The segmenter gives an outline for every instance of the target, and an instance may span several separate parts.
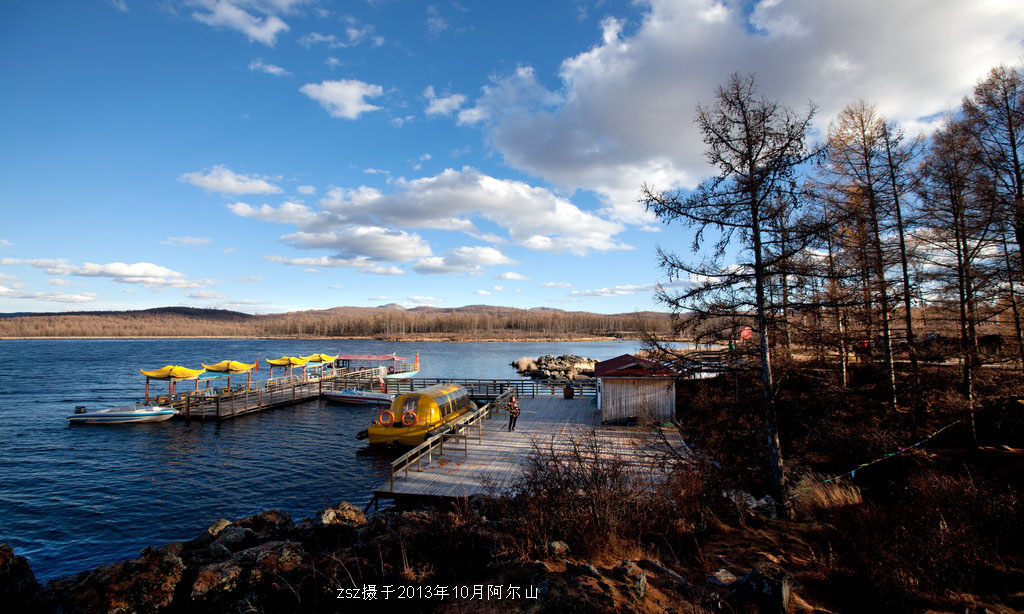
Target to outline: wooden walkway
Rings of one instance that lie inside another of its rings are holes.
[[[609,457],[623,459],[633,468],[642,471],[661,468],[672,454],[667,445],[688,454],[687,449],[675,429],[652,430],[639,428],[601,426],[595,400],[591,398],[564,399],[552,396],[540,396],[532,398],[519,397],[521,412],[515,432],[507,432],[507,415],[501,406],[476,425],[468,428],[457,446],[445,442],[442,453],[423,454],[418,448],[398,459],[393,466],[393,478],[373,491],[377,498],[396,498],[412,496],[450,498],[507,491],[526,465],[529,455],[538,449],[545,453],[570,454],[574,443],[585,448],[591,433],[597,440],[597,448]]]

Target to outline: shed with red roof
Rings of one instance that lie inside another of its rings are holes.
[[[675,415],[676,383],[677,373],[660,363],[630,354],[626,354],[595,364],[595,376],[599,381],[599,392],[598,401],[602,423],[616,423],[636,421],[642,423],[659,423],[671,421]]]

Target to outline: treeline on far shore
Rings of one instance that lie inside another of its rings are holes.
[[[121,312],[83,312],[52,314],[19,314],[0,318],[0,338],[123,337],[317,337],[442,338],[463,340],[613,337],[640,337],[646,332],[666,334],[672,330],[667,314],[646,312],[611,315],[550,309],[521,309],[485,306],[450,308],[421,307],[407,310],[396,305],[370,308],[349,307],[266,315],[254,315],[224,310],[173,307]]]

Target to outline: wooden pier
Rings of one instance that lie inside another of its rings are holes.
[[[178,417],[190,420],[225,420],[269,409],[319,399],[325,392],[338,391],[353,387],[379,389],[377,375],[371,370],[343,373],[329,373],[325,375],[295,375],[243,384],[229,389],[203,389],[153,398],[156,403],[179,410]],[[410,392],[440,383],[455,381],[470,391],[472,397],[480,401],[495,399],[504,392],[511,390],[520,398],[530,398],[545,395],[562,395],[567,382],[546,380],[409,378],[385,380],[386,391],[392,393]],[[597,384],[593,381],[573,381],[574,395],[589,398],[597,395]]]
[[[590,397],[566,399],[561,396],[518,396],[521,411],[515,432],[507,431],[506,395],[502,395],[479,410],[456,421],[448,431],[434,436],[392,463],[390,480],[374,490],[374,497],[395,499],[408,497],[456,498],[507,491],[526,465],[530,454],[536,451],[560,455],[570,454],[573,445],[582,445],[585,449],[589,437],[596,438],[596,448],[602,453],[624,461],[638,471],[658,470],[675,457],[677,452],[690,453],[674,428],[655,429],[601,426],[595,399]]]

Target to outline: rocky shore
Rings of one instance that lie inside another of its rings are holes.
[[[25,558],[15,555],[9,546],[0,545],[0,602],[11,612],[172,612],[195,611],[240,612],[421,611],[633,612],[684,611],[696,590],[684,576],[655,560],[644,558],[604,561],[576,559],[566,543],[557,541],[537,545],[542,557],[531,559],[516,551],[513,524],[507,519],[488,521],[484,498],[448,510],[387,510],[367,517],[356,507],[345,502],[295,524],[285,512],[270,510],[233,522],[219,519],[195,539],[143,549],[138,557],[38,585]]]
[[[559,356],[545,355],[537,358],[521,357],[510,364],[522,375],[537,379],[580,379],[592,377],[597,360],[575,355],[563,355]]]

